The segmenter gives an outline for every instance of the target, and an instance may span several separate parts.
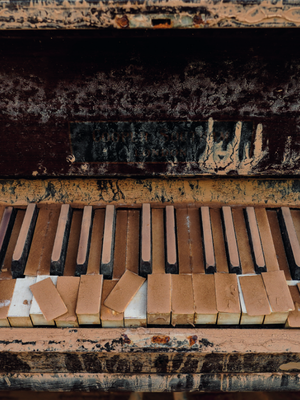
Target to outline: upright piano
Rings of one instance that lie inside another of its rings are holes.
[[[18,389],[68,391],[264,391],[299,390],[300,350],[300,298],[298,286],[300,279],[300,47],[300,0],[101,0],[0,0],[0,7],[0,346],[0,390]],[[46,315],[56,301],[68,310],[52,319]],[[87,316],[79,312],[79,299],[95,311]],[[124,314],[112,301],[122,302],[131,289]],[[148,307],[152,301],[158,308],[152,315]],[[98,286],[98,300],[89,300]],[[118,298],[116,287],[124,291]]]

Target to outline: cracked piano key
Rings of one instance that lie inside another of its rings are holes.
[[[55,206],[45,206],[40,208],[36,223],[32,241],[24,273],[25,276],[50,275],[50,270],[51,254],[54,242],[59,213],[59,207]]]
[[[194,324],[216,324],[218,312],[217,309],[215,291],[215,282],[214,275],[208,274],[192,274],[194,298],[195,316]]]
[[[140,238],[140,210],[128,210],[127,238],[126,257],[126,269],[136,274],[139,274],[139,260]]]
[[[55,286],[50,276],[45,279],[40,280],[29,287],[33,295],[46,321],[52,321],[67,312],[67,308]]]
[[[28,205],[25,214],[21,228],[16,245],[13,255],[12,259],[11,270],[13,278],[19,278],[23,276],[30,248],[38,212],[37,205],[33,203]]]
[[[147,323],[147,282],[145,281],[130,302],[126,308],[124,312],[124,327],[146,327]]]
[[[13,207],[1,207],[1,213],[0,234],[0,266],[2,266],[11,234],[13,227],[16,214],[16,209],[15,211]]]
[[[0,281],[0,326],[3,327],[9,327],[10,325],[8,319],[8,315],[9,309],[13,295],[14,290],[16,281],[17,280],[11,279],[3,281]]]
[[[139,274],[144,277],[147,277],[147,275],[152,273],[152,263],[151,228],[151,209],[150,204],[142,204],[141,221],[141,240],[140,263],[140,267]]]
[[[113,269],[114,250],[115,232],[115,207],[112,205],[107,205],[106,207],[103,242],[102,255],[101,264],[101,268],[100,270],[104,277],[108,279],[112,279]]]
[[[69,204],[62,205],[58,222],[51,259],[50,274],[53,275],[59,275],[59,276],[63,275],[66,255],[70,229],[72,216],[72,210]]]
[[[113,274],[112,279],[120,279],[125,271],[126,265],[126,257],[128,240],[127,236],[128,226],[128,210],[117,210],[116,215],[115,241],[114,259],[113,270]]]
[[[205,273],[204,262],[203,252],[202,239],[200,219],[200,212],[198,208],[188,208],[189,233],[189,237],[191,257],[191,267],[193,273]]]
[[[147,280],[147,323],[149,324],[166,325],[170,325],[171,309],[171,274],[166,274],[164,273],[160,274],[156,274],[148,275]]]
[[[171,277],[171,306],[172,310],[171,319],[171,323],[174,327],[177,325],[194,325],[194,299],[193,292],[192,275],[182,275],[184,274],[177,275],[173,274]]]
[[[44,316],[38,303],[34,296],[33,298],[30,310],[30,315],[32,322],[34,326],[55,326],[54,318],[53,320],[47,321]],[[56,287],[57,281],[57,276],[42,275],[38,275],[36,279],[36,283],[37,283],[50,277],[51,280]]]
[[[127,269],[116,285],[105,300],[104,305],[110,308],[115,311],[120,313],[124,312],[128,305],[139,289],[145,281],[145,278],[139,276],[139,275],[135,274],[128,270]]]
[[[90,250],[88,262],[87,273],[88,275],[99,274],[100,272],[100,268],[102,249],[102,245],[104,228],[105,210],[103,209],[95,209],[93,221],[91,237]]]
[[[36,277],[17,278],[16,281],[12,298],[8,313],[8,318],[9,322],[12,327],[33,327],[32,322],[30,316],[30,309],[33,297],[30,286],[36,282]]]
[[[300,328],[300,296],[299,289],[297,285],[292,285],[294,286],[289,286],[289,290],[293,301],[295,309],[294,310],[289,312],[288,317],[286,321],[285,328]]]
[[[67,246],[67,251],[65,260],[65,264],[63,274],[63,276],[75,276],[76,266],[77,254],[80,236],[80,233],[82,221],[82,214],[83,214],[82,210],[73,210],[73,212],[70,230],[69,238]]]
[[[101,299],[103,283],[103,275],[81,275],[80,280],[78,295],[76,310],[79,325],[85,325],[100,324],[100,313]]]
[[[175,221],[174,206],[166,206],[165,210],[166,226],[166,268],[165,273],[178,274],[178,262],[177,257],[176,240],[175,225]]]
[[[90,246],[91,233],[92,229],[93,217],[93,211],[92,206],[85,206],[83,210],[82,221],[81,225],[79,242],[78,249],[76,265],[75,276],[81,276],[82,274],[86,274],[87,270],[89,254]]]
[[[282,236],[277,215],[277,211],[275,210],[267,210],[267,214],[270,226],[272,236],[274,244],[277,257],[280,270],[283,270],[286,278],[286,280],[292,280],[292,278],[290,272],[288,262],[285,250]]]
[[[224,226],[225,240],[227,251],[229,268],[229,272],[239,274],[241,274],[241,268],[237,243],[235,230],[234,227],[232,214],[231,207],[227,206],[222,207]]]
[[[249,236],[249,239],[254,262],[255,268],[256,273],[266,272],[266,268],[260,236],[258,228],[257,223],[254,207],[246,207],[246,218]]]
[[[300,246],[290,209],[287,207],[281,207],[279,214],[278,212],[279,221],[283,235],[282,235],[288,261],[292,278],[292,279],[296,280],[300,280]]]
[[[286,282],[284,272],[282,271],[274,271],[270,272],[262,273],[263,282],[265,286],[271,310],[271,314],[266,316],[264,320],[264,324],[285,324],[286,320],[288,316],[289,312],[294,310],[294,304],[289,291],[288,286]]]
[[[11,271],[11,265],[12,257],[18,237],[23,221],[25,214],[25,210],[17,210],[17,211],[10,238],[2,266],[0,277],[1,280],[10,279],[12,278]]]
[[[239,324],[241,313],[239,297],[238,289],[237,276],[236,274],[218,273],[214,274],[215,279],[216,299],[218,313],[218,317],[217,324],[222,325],[235,325]]]
[[[256,325],[262,325],[265,315],[269,315],[271,312],[267,295],[261,275],[238,275],[238,286],[240,298],[241,310],[242,310],[240,324],[243,325],[247,325],[251,324]]]
[[[81,277],[67,276],[59,276],[57,280],[57,289],[60,295],[68,310],[65,314],[55,319],[56,327],[79,327],[76,313],[76,308],[80,278]]]
[[[116,312],[109,308],[104,305],[104,302],[117,283],[119,281],[109,280],[104,280],[103,283],[103,287],[101,305],[101,310],[100,314],[101,324],[103,328],[112,328],[123,327],[124,325],[123,318],[124,320],[124,313],[120,313]]]
[[[203,242],[204,253],[205,265],[205,269],[206,273],[216,273],[216,263],[214,249],[213,241],[211,224],[209,207],[205,206],[202,206],[201,209],[202,234]]]
[[[189,233],[189,225],[188,212],[187,208],[180,208],[176,210],[176,218],[177,240],[178,258],[179,274],[188,274],[192,273],[190,256]]]
[[[152,274],[165,274],[165,243],[164,220],[164,209],[152,209],[152,258],[153,256],[152,265]]]
[[[264,256],[267,271],[270,272],[279,270],[279,266],[273,240],[267,213],[265,208],[255,208],[255,213],[260,235]]]
[[[232,214],[236,236],[238,247],[240,259],[242,274],[255,274],[255,269],[251,252],[251,249],[248,236],[244,213],[242,208],[232,208]]]

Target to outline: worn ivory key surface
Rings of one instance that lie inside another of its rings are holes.
[[[100,314],[101,322],[103,328],[108,328],[123,327],[124,325],[123,318],[124,320],[124,313],[118,313],[105,306],[104,303],[105,300],[117,283],[117,281],[109,280],[104,280],[103,283],[103,288],[101,306],[101,310]]]
[[[33,298],[30,310],[30,315],[33,325],[48,326],[53,326],[55,325],[54,318],[50,320],[46,320],[40,307],[35,297],[33,297]],[[37,276],[36,283],[40,282],[46,279],[50,278],[53,284],[56,286],[57,282],[57,276],[42,275],[38,275],[40,276]],[[45,299],[48,303],[52,301],[48,298],[49,299]]]
[[[171,278],[172,285],[171,288],[171,302],[172,312],[171,323],[173,326],[180,325],[194,325],[194,303],[193,292],[192,275],[172,275]]]
[[[215,282],[214,275],[210,274],[192,274],[193,284],[194,297],[195,311],[195,324],[215,324],[217,320],[218,311],[217,310],[215,290]]]
[[[217,310],[219,311],[217,324],[239,324],[240,316],[241,312],[240,307],[237,278],[236,274],[214,273],[215,281],[216,294]]]
[[[147,295],[147,324],[170,325],[171,305],[171,274],[152,274],[148,275],[147,282],[148,286]]]
[[[288,316],[289,312],[294,310],[294,304],[287,284],[285,278],[284,271],[274,271],[272,272],[262,273],[262,276],[268,297],[269,302],[271,310],[271,314],[266,316],[264,320],[264,324],[284,324]]]
[[[139,276],[127,270],[122,276],[116,285],[112,290],[104,302],[104,305],[120,313],[124,312],[127,307],[132,299],[138,291],[144,282],[145,278]]]
[[[147,282],[145,281],[132,299],[127,307],[124,312],[124,327],[130,327],[147,326]]]
[[[238,287],[240,296],[240,300],[242,313],[240,323],[241,325],[248,324],[262,324],[264,319],[264,315],[269,315],[271,312],[268,299],[264,285],[261,275],[247,275],[238,275]]]
[[[103,281],[103,275],[82,275],[80,279],[77,304],[76,308],[76,312],[78,319],[79,325],[100,324],[100,312],[101,300]]]
[[[57,327],[78,327],[78,324],[76,312],[75,313],[76,307],[80,278],[76,277],[65,276],[61,277],[59,276],[57,280],[57,289],[69,311],[56,319],[55,318],[55,322]]]
[[[24,278],[18,278],[16,281],[14,291],[9,310],[8,314],[8,318],[11,326],[18,327],[32,327],[32,322],[30,316],[30,309],[32,301],[33,296],[31,291],[30,286],[36,282],[36,277],[26,277]]]
[[[4,280],[0,281],[0,326],[5,327],[9,327],[10,325],[8,319],[8,315],[9,309],[13,295],[14,290],[15,286],[16,280],[12,279],[8,280]]]

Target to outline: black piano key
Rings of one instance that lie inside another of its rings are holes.
[[[246,207],[245,214],[248,232],[249,236],[249,240],[253,259],[256,273],[267,272],[261,241],[257,223],[254,208],[252,207]]]
[[[242,274],[241,268],[238,247],[236,237],[231,209],[231,207],[227,206],[223,206],[222,209],[224,227],[226,248],[228,259],[229,270],[231,273]]]
[[[287,207],[281,207],[281,208],[278,214],[280,226],[281,226],[283,240],[290,269],[293,280],[300,280],[300,246],[295,229],[290,209]]]
[[[165,212],[166,224],[166,273],[178,274],[178,262],[177,257],[176,238],[175,225],[175,221],[174,206],[166,206]]]
[[[205,269],[206,273],[216,273],[216,264],[214,250],[214,246],[213,241],[211,224],[210,217],[209,207],[205,206],[201,206],[201,225],[202,229],[203,247],[204,251]]]
[[[52,253],[51,257],[50,272],[51,275],[55,275],[62,276],[64,271],[64,267],[67,249],[69,237],[72,215],[72,210],[70,205],[64,204],[61,208],[57,229],[54,244]]]
[[[38,210],[36,204],[28,204],[25,215],[18,238],[15,249],[13,254],[11,268],[12,275],[14,279],[23,277],[26,264],[32,240],[33,235],[38,213]]]
[[[103,274],[105,279],[112,279],[113,269],[114,252],[115,230],[116,219],[115,216],[115,207],[112,205],[107,205],[106,208],[104,229],[103,244],[102,250],[101,265],[101,274]]]
[[[141,223],[141,242],[140,261],[140,265],[139,274],[144,277],[147,277],[147,275],[152,273],[152,264],[151,227],[151,211],[150,204],[142,204]]]
[[[4,210],[1,221],[0,226],[0,268],[2,266],[6,252],[10,237],[13,227],[16,214],[16,212],[13,207],[6,207]]]
[[[81,276],[82,274],[86,274],[87,270],[90,245],[92,228],[93,218],[93,213],[92,206],[85,206],[83,212],[78,249],[77,256],[75,274],[77,276]]]

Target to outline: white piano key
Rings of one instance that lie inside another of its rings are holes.
[[[124,313],[124,327],[131,327],[146,326],[147,322],[147,282],[144,282],[125,310]]]
[[[33,298],[30,310],[30,315],[33,325],[48,326],[55,326],[55,320],[47,321],[45,318],[35,298],[33,296]],[[37,275],[36,283],[37,283],[46,279],[50,277],[54,285],[56,286],[58,276],[40,275],[38,277]]]
[[[16,327],[32,327],[32,322],[30,316],[30,310],[33,297],[30,286],[36,282],[36,277],[26,277],[24,278],[18,278],[16,281],[15,287],[13,295],[8,314],[8,319],[11,326]]]

